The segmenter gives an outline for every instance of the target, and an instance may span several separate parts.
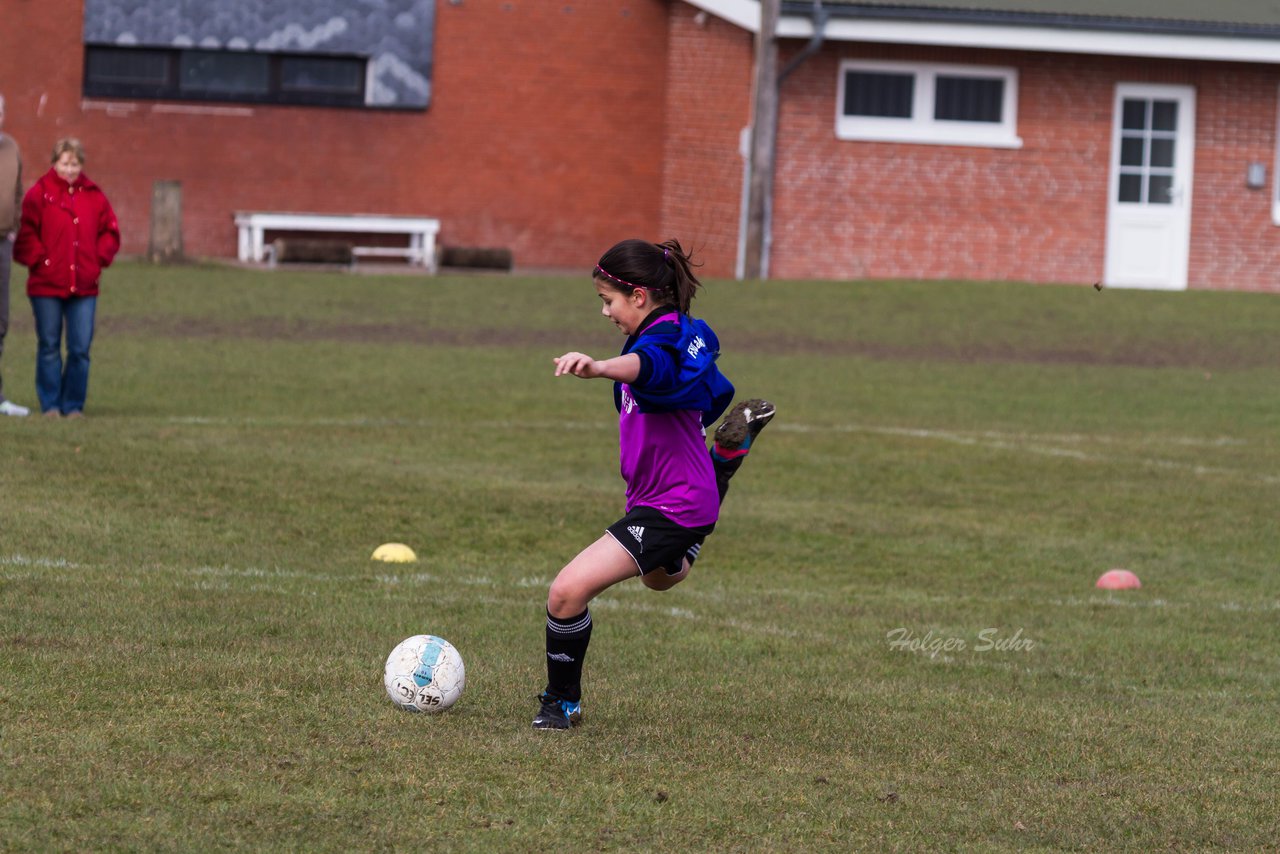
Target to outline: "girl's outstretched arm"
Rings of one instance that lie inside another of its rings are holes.
[[[569,374],[582,378],[604,378],[626,383],[634,382],[639,375],[641,364],[640,358],[635,352],[601,361],[579,352],[570,352],[554,359],[556,367],[555,372],[556,377]]]

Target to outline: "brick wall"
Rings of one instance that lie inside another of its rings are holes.
[[[185,249],[192,256],[235,256],[234,210],[409,213],[440,217],[442,244],[510,247],[519,266],[586,266],[620,236],[655,233],[660,207],[668,2],[664,0],[469,0],[438,3],[432,105],[425,113],[82,99],[82,0],[21,0],[21,21],[0,31],[0,89],[8,98],[6,129],[23,145],[29,182],[48,167],[47,153],[56,138],[77,134],[88,149],[87,173],[103,186],[121,218],[125,253],[143,253],[148,246],[151,185],[157,178],[182,181]]]
[[[1102,278],[1105,259],[1108,185],[1114,93],[1118,81],[1194,85],[1198,96],[1189,279],[1191,287],[1280,291],[1280,228],[1271,223],[1270,194],[1275,192],[1276,109],[1280,71],[1270,67],[1030,53],[849,44],[828,45],[785,83],[781,101],[771,274],[776,277],[860,278],[865,277],[1002,279],[1041,282],[1091,282]],[[839,60],[851,57],[1010,66],[1019,70],[1018,131],[1024,146],[1017,150],[842,141],[834,133]],[[1269,179],[1264,190],[1247,190],[1244,172],[1249,161],[1265,162]]]
[[[1192,287],[1280,292],[1280,226],[1273,224],[1271,200],[1276,193],[1277,98],[1280,94],[1280,70],[1270,67],[1219,63],[1198,65],[1190,81],[1197,87],[1197,122],[1190,267],[1189,279]],[[1267,179],[1265,188],[1253,191],[1245,186],[1248,162],[1265,163]]]
[[[234,256],[233,211],[240,209],[399,213],[440,216],[444,245],[511,247],[518,266],[582,268],[622,236],[677,237],[697,252],[707,276],[730,276],[735,269],[743,177],[738,135],[750,120],[752,35],[678,0],[438,0],[433,105],[424,113],[81,99],[81,28],[81,0],[20,1],[19,25],[0,29],[0,88],[8,97],[7,129],[25,148],[28,182],[46,168],[48,148],[58,136],[79,135],[89,150],[87,172],[104,186],[120,214],[128,254],[146,251],[152,181],[169,178],[183,183],[185,246],[193,256]],[[829,43],[784,83],[781,101],[771,274],[789,278],[923,277],[1088,282],[1101,278],[1104,265],[1112,107],[1116,82],[1181,83],[1197,90],[1196,152],[1189,275],[1191,287],[1280,291],[1280,228],[1271,222],[1280,69],[1264,66],[956,49]],[[838,64],[850,57],[1017,66],[1020,78],[1017,150],[839,141],[834,132]],[[1267,188],[1247,190],[1244,171],[1253,160],[1267,165]],[[788,40],[781,51],[783,64],[801,45]]]
[[[661,214],[661,230],[664,237],[676,237],[696,254],[700,275],[727,277],[735,274],[744,162],[739,153],[740,132],[750,124],[753,52],[753,36],[713,16],[698,13],[686,3],[672,3],[668,51],[667,132],[664,154],[664,190]]]

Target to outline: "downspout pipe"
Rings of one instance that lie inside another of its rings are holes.
[[[831,16],[830,10],[823,6],[822,0],[814,0],[811,15],[813,27],[813,33],[808,43],[778,74],[778,83],[779,87],[792,72],[821,49],[825,39],[825,27]]]
[[[811,16],[813,33],[809,41],[802,50],[793,57],[779,73],[777,79],[780,100],[780,90],[786,78],[802,64],[817,53],[822,48],[825,38],[825,28],[831,16],[830,11],[823,5],[822,0],[813,0]],[[764,235],[761,264],[761,277],[767,280],[772,241],[772,221],[773,199],[771,194],[764,201]],[[776,156],[769,159],[776,170]]]

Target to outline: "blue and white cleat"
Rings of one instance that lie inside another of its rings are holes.
[[[537,698],[541,701],[540,710],[533,720],[532,726],[537,729],[567,729],[580,724],[582,716],[580,702],[572,702],[544,693]]]

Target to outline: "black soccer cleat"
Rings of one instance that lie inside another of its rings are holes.
[[[538,697],[541,703],[540,710],[533,720],[532,725],[535,729],[568,729],[573,726],[577,726],[581,721],[581,703],[562,700],[549,694],[544,693]]]
[[[736,405],[724,419],[714,434],[715,443],[717,450],[729,452],[749,449],[753,440],[775,415],[775,406],[768,401],[761,399],[751,399]]]

